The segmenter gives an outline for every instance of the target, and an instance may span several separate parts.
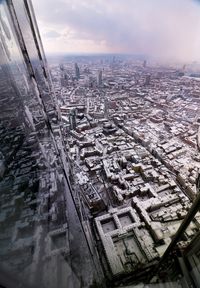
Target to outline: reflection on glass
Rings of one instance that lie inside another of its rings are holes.
[[[38,38],[34,20],[29,17],[33,14],[30,1],[0,1],[0,105],[1,109],[0,118],[0,246],[1,265],[0,270],[0,284],[10,287],[21,283],[22,287],[66,287],[66,282],[72,287],[80,287],[81,283],[80,276],[85,265],[78,265],[79,250],[81,245],[87,258],[90,259],[89,250],[78,219],[66,180],[65,170],[67,163],[63,148],[57,109],[51,90],[51,82],[45,61],[40,50],[41,44]],[[74,259],[70,259],[70,253],[74,250]],[[80,243],[75,243],[74,238],[79,238]],[[92,264],[89,264],[89,269],[92,269]]]

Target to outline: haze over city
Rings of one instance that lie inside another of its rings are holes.
[[[195,61],[199,60],[200,40],[200,36],[198,32],[200,28],[200,2],[192,0],[170,0],[166,1],[152,0],[142,0],[138,1],[132,0],[121,1],[117,0],[105,1],[101,1],[97,0],[93,1],[65,0],[56,1],[56,8],[54,0],[47,1],[33,0],[33,4],[36,11],[39,27],[46,52],[50,54],[61,53],[119,53],[142,54],[161,60],[172,60],[184,62]]]

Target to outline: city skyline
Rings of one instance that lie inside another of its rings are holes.
[[[144,0],[140,1],[109,1],[109,5],[106,1],[79,1],[75,0],[71,1],[58,1],[56,7],[54,1],[43,1],[33,0],[33,5],[35,10],[44,47],[47,54],[84,53],[107,53],[144,54],[149,57],[161,61],[171,61],[184,62],[199,61],[200,38],[198,34],[200,27],[200,4],[194,0],[170,0],[166,2],[155,0],[148,1]]]
[[[165,1],[157,0],[126,1],[110,0],[106,4],[105,0],[60,0],[56,2],[35,0],[36,16],[31,0],[0,0],[0,192],[0,287],[11,288],[86,288],[169,287],[200,288],[200,115],[200,65],[196,52],[200,44],[195,34],[200,24],[199,15],[200,1],[184,0]],[[39,19],[40,32],[36,23]]]

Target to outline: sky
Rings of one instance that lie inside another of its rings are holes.
[[[200,61],[200,1],[196,0],[55,0],[32,0],[45,51],[48,54],[79,53],[114,53],[137,54],[144,54],[157,59],[185,62]]]

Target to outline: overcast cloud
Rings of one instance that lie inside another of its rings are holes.
[[[48,53],[62,53],[93,52],[134,53],[147,54],[156,58],[178,60],[186,62],[200,59],[200,3],[196,0],[56,0],[32,0],[35,11],[45,50]]]

